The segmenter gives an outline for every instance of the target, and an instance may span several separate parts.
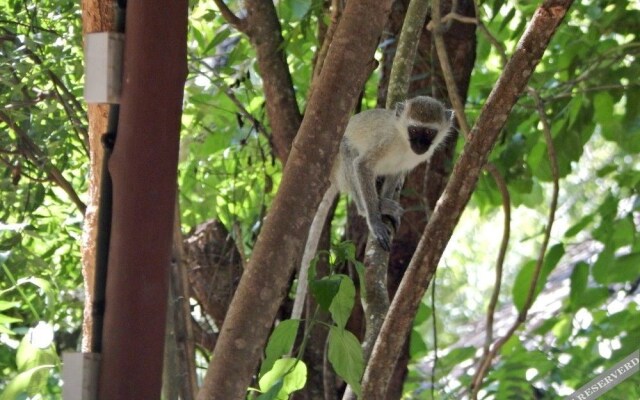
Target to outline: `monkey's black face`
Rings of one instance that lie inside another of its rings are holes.
[[[415,153],[419,155],[423,154],[428,151],[432,144],[438,132],[436,129],[429,128],[424,126],[416,125],[409,125],[408,128],[409,140],[411,148]]]

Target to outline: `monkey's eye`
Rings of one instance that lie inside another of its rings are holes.
[[[429,139],[433,139],[437,134],[438,130],[427,127],[416,125],[408,126],[408,131],[410,138],[414,139],[418,136],[423,136]]]
[[[409,141],[411,148],[415,153],[420,155],[426,153],[429,149],[438,132],[436,129],[429,128],[424,126],[415,125],[408,126]]]

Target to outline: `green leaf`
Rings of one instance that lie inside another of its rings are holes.
[[[309,283],[310,292],[311,292],[315,299],[323,310],[328,311],[334,298],[340,289],[341,280],[334,276],[329,277],[324,277],[319,280],[314,280]]]
[[[417,359],[426,355],[428,350],[426,344],[423,339],[421,334],[417,330],[413,329],[411,331],[410,339],[409,352],[411,359]]]
[[[55,364],[60,360],[53,347],[53,331],[46,328],[38,328],[42,325],[40,323],[38,327],[30,329],[21,341],[17,349],[16,356],[16,363],[19,370],[24,371],[37,366],[43,365]],[[49,324],[42,324],[47,326],[51,328]]]
[[[307,377],[307,369],[306,365],[303,361],[292,358],[284,358],[278,360],[274,363],[273,368],[266,373],[259,381],[259,387],[264,392],[271,393],[269,396],[272,396],[270,389],[281,382],[281,386],[278,391],[278,395],[275,399],[281,400],[286,400],[291,393],[304,387]],[[264,397],[267,398],[275,398],[273,397]]]
[[[609,253],[603,259],[603,261],[599,263],[600,257],[594,266],[594,277],[597,264],[598,268],[598,276],[602,282],[607,284],[614,283],[631,282],[637,279],[640,274],[640,252],[631,253],[616,257],[612,257]]]
[[[470,345],[466,347],[459,347],[453,349],[443,357],[440,358],[439,363],[439,368],[443,368],[442,372],[449,371],[454,367],[459,365],[463,362],[470,359],[475,355],[476,349]]]
[[[20,302],[14,301],[8,301],[0,300],[0,311],[4,311],[8,309],[14,308],[18,308],[20,306]]]
[[[514,303],[518,311],[522,311],[524,307],[530,288],[537,261],[530,260],[523,266],[516,277],[512,291],[513,295]],[[543,288],[546,282],[548,277],[564,254],[564,246],[561,244],[556,244],[549,249],[545,257],[531,302],[532,305],[537,296]]]
[[[595,216],[595,214],[588,214],[579,221],[572,226],[565,232],[564,237],[566,238],[570,238],[574,237],[592,223]]]
[[[513,301],[518,311],[522,311],[523,308],[530,289],[531,282],[536,264],[536,260],[528,260],[522,267],[515,278],[512,291]]]
[[[337,374],[348,383],[356,394],[360,395],[361,391],[360,381],[364,372],[364,360],[361,345],[356,337],[350,332],[339,327],[331,326],[328,339],[328,358]]]
[[[51,365],[40,365],[20,373],[9,382],[0,396],[0,400],[14,400],[31,396],[41,393],[46,383],[47,378],[51,370],[55,366]]]
[[[332,318],[340,328],[344,328],[351,314],[355,301],[355,286],[352,280],[346,275],[339,274],[334,276],[340,279],[340,283],[338,291],[333,299],[329,308]]]
[[[20,318],[13,317],[5,314],[0,313],[0,324],[8,324],[16,322],[20,322],[23,320]]]
[[[580,306],[581,299],[587,287],[588,280],[589,274],[589,265],[584,262],[580,262],[575,265],[571,276],[570,293],[570,303],[574,311],[578,309]]]
[[[597,259],[593,266],[592,273],[595,281],[601,284],[608,284],[609,282],[608,274],[610,269],[613,264],[614,260],[614,251],[609,247],[605,247],[599,254]]]
[[[295,341],[300,321],[298,320],[285,320],[280,322],[272,332],[265,350],[266,357],[261,366],[260,371],[260,376],[263,376],[267,371],[271,370],[276,360],[287,354],[291,351]]]
[[[260,395],[257,399],[258,400],[278,400],[280,392],[284,384],[284,379],[280,378],[270,387],[268,391]]]

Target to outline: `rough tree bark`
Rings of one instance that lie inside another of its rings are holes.
[[[113,215],[108,268],[102,361],[98,387],[100,399],[160,399],[169,266],[171,259],[180,123],[184,83],[186,76],[187,1],[146,1],[128,2],[127,8],[123,82],[117,138],[109,166],[113,182]]]
[[[82,269],[86,299],[92,299],[94,281],[96,240],[100,181],[103,152],[101,141],[101,135],[107,131],[108,105],[102,105],[88,104],[89,142],[90,161],[87,206],[83,227],[82,242]],[[82,0],[82,12],[83,34],[113,30],[114,24],[113,0]],[[85,301],[85,306],[83,319],[82,352],[89,352],[92,339],[92,301]]]
[[[278,308],[284,296],[291,274],[299,260],[313,215],[328,185],[326,165],[330,165],[337,151],[341,135],[371,67],[373,53],[390,8],[390,1],[367,0],[358,2],[348,2],[323,68],[320,81],[311,98],[298,136],[293,144],[291,154],[284,171],[283,181],[254,249],[253,256],[244,273],[227,314],[210,365],[198,398],[231,400],[244,398]]]
[[[556,29],[573,0],[547,0],[538,9],[484,106],[462,154],[457,162],[448,184],[422,236],[420,243],[393,301],[363,379],[363,398],[370,399],[380,398],[379,393],[384,393],[390,377],[390,365],[394,365],[403,345],[404,337],[411,327],[413,317],[435,271],[438,262],[455,226],[475,187],[479,174],[498,135],[505,123],[509,113],[528,81]]]

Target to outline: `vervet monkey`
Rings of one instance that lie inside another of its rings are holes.
[[[396,229],[403,211],[400,205],[392,199],[394,192],[400,190],[403,183],[405,174],[419,164],[430,159],[437,148],[446,138],[450,131],[453,120],[453,111],[446,109],[440,101],[426,96],[418,96],[397,105],[395,110],[373,109],[354,115],[348,122],[330,178],[331,185],[325,194],[319,206],[311,226],[303,255],[292,314],[292,319],[300,319],[306,295],[309,265],[317,250],[320,235],[330,207],[339,192],[348,194],[354,202],[360,215],[365,217],[370,232],[383,250],[389,251],[391,246],[390,231],[383,221],[383,216],[390,218]],[[379,176],[385,178],[379,195],[376,186],[376,180]]]

